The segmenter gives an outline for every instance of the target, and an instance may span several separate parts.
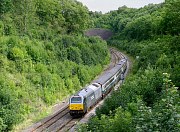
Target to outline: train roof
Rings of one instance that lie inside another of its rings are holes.
[[[99,78],[94,82],[96,82],[102,84],[106,83],[110,78],[114,76],[115,72],[116,74],[122,66],[117,66],[113,68],[109,71],[107,72],[106,72]]]
[[[108,80],[118,72],[126,61],[126,59],[121,59],[115,67],[110,70],[106,72],[100,77],[96,80],[94,81],[101,84],[102,84],[106,83]]]
[[[93,90],[91,88],[85,87],[85,88],[80,91],[79,91],[78,95],[81,96],[86,97],[93,93]]]
[[[113,75],[111,72],[106,72],[102,75],[100,75],[102,76],[97,79],[94,81],[100,84],[103,84],[109,80]]]
[[[122,65],[128,60],[125,59],[121,59],[118,63],[117,65]]]
[[[98,84],[92,84],[87,87],[93,90],[93,91],[97,91],[99,89],[100,85]]]

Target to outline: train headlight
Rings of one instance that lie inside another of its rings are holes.
[[[69,109],[70,107],[70,110],[74,109],[73,105],[70,105]]]

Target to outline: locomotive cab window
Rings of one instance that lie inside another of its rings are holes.
[[[71,103],[82,103],[82,101],[81,97],[72,97],[71,99]]]

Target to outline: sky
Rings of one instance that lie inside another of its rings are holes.
[[[102,13],[106,13],[112,10],[117,10],[119,6],[120,7],[121,7],[125,5],[128,7],[137,8],[139,8],[149,4],[152,3],[156,4],[164,2],[166,0],[76,0],[82,2],[83,4],[83,5],[87,6],[90,11],[99,11],[97,12],[101,11]]]

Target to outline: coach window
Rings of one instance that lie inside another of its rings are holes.
[[[117,78],[121,73],[122,71],[120,70],[116,76]]]
[[[114,78],[113,78],[108,82],[106,83],[105,87],[109,86],[109,84],[113,82]]]

